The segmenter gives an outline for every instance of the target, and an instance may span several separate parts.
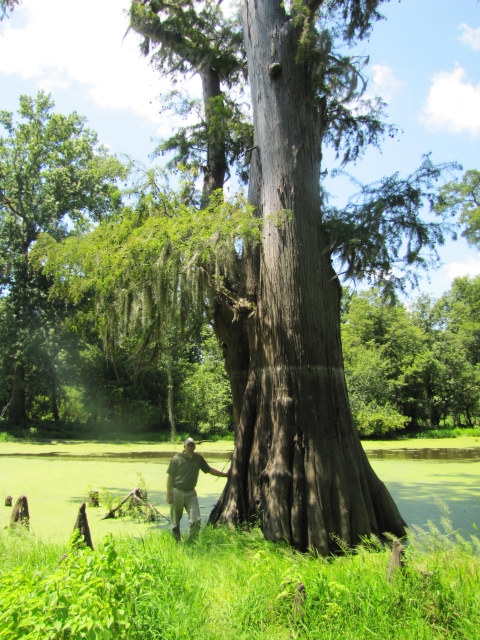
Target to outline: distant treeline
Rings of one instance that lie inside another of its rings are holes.
[[[480,276],[475,278],[457,278],[449,291],[438,300],[421,294],[413,303],[388,302],[375,290],[357,293],[344,290],[342,334],[346,375],[352,409],[361,436],[384,436],[398,430],[408,430],[475,426],[480,423]],[[178,431],[225,433],[234,428],[228,380],[224,370],[221,350],[210,326],[206,324],[167,354],[159,355],[149,366],[133,377],[134,352],[125,345],[113,363],[102,342],[95,334],[82,333],[66,324],[51,328],[48,335],[33,335],[28,365],[25,369],[25,399],[28,417],[32,423],[55,422],[54,408],[63,429],[70,423],[76,430],[82,425],[89,429],[135,433],[166,431],[171,427],[168,405],[169,384],[168,367],[170,362],[174,417]],[[0,396],[2,407],[8,403],[11,392],[11,370],[8,366],[8,348],[0,351]],[[2,341],[15,339],[9,335],[5,300],[0,300],[0,333]],[[55,355],[55,369],[52,368],[50,352]],[[6,417],[1,421],[8,428]]]
[[[480,277],[455,279],[450,289],[438,301],[422,294],[414,302],[390,304],[373,291],[344,295],[342,336],[346,375],[351,405],[359,432],[364,436],[376,436],[402,429],[423,429],[443,427],[475,427],[480,421]]]

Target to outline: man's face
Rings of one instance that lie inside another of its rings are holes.
[[[184,445],[184,450],[185,454],[189,457],[192,457],[196,447],[195,443],[188,443]]]

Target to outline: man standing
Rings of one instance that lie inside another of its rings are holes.
[[[184,451],[174,456],[170,462],[167,472],[168,476],[166,501],[171,505],[171,520],[172,534],[176,540],[180,541],[180,522],[185,506],[189,517],[189,536],[192,540],[198,534],[201,520],[198,500],[195,488],[197,483],[200,469],[204,472],[220,477],[228,477],[229,473],[219,471],[209,466],[204,457],[195,452],[196,444],[192,438],[187,438],[184,442]]]

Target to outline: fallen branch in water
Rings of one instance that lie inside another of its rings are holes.
[[[162,514],[154,505],[147,501],[146,494],[138,487],[134,487],[129,493],[117,506],[111,509],[101,520],[111,519],[125,515],[139,515],[148,522],[156,522],[162,518],[170,524],[170,519]]]

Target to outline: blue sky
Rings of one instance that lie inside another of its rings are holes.
[[[145,163],[154,146],[152,140],[170,132],[176,119],[159,113],[159,94],[169,91],[168,83],[159,77],[139,55],[135,34],[125,35],[127,20],[124,12],[129,0],[83,0],[80,4],[63,0],[23,0],[22,6],[0,24],[0,109],[16,110],[20,93],[33,95],[41,88],[51,92],[59,111],[66,113],[74,110],[87,117],[90,127],[98,132],[100,140],[116,153],[126,153]],[[393,0],[382,8],[387,20],[376,25],[369,41],[362,44],[360,51],[371,57],[367,73],[371,80],[369,92],[382,95],[388,103],[387,112],[390,121],[402,130],[397,139],[385,141],[381,153],[372,149],[350,172],[362,181],[369,182],[396,171],[409,172],[419,165],[422,153],[431,152],[435,162],[459,161],[465,169],[480,168],[480,4],[475,0]],[[449,242],[440,250],[443,266],[422,281],[422,290],[437,296],[446,290],[455,276],[480,274],[480,253],[461,239],[455,243]],[[340,202],[350,187],[340,180],[332,187]],[[192,78],[191,92],[199,91],[198,79]]]

